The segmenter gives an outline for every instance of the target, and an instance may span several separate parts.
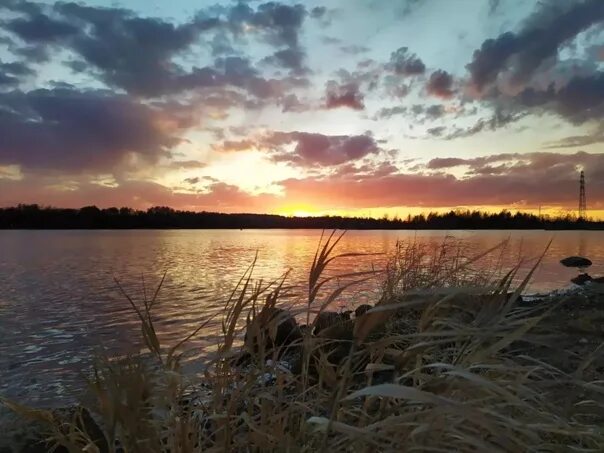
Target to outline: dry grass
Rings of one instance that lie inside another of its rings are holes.
[[[166,349],[153,330],[154,297],[140,308],[128,297],[140,319],[143,338],[151,354],[145,357],[100,361],[89,383],[95,401],[89,409],[100,419],[110,451],[139,452],[250,451],[457,451],[465,452],[572,451],[604,451],[604,383],[600,380],[584,381],[584,372],[601,353],[599,347],[575,369],[563,369],[550,364],[540,350],[556,346],[544,320],[565,300],[545,306],[522,306],[518,298],[531,276],[532,270],[518,287],[510,288],[518,267],[497,280],[474,268],[486,254],[502,253],[502,246],[469,259],[447,243],[433,251],[414,244],[401,244],[384,273],[383,294],[375,308],[353,320],[342,322],[314,336],[307,328],[293,344],[276,346],[279,326],[287,315],[275,309],[289,289],[286,275],[276,282],[253,281],[253,263],[226,300],[222,324],[223,336],[218,355],[207,362],[203,376],[186,376],[180,371],[181,344]],[[332,292],[325,291],[333,277],[323,277],[326,266],[339,257],[334,253],[341,236],[331,235],[320,244],[311,268],[303,313],[310,327],[316,314],[327,309],[345,290],[374,275],[376,271],[344,275],[347,283]],[[77,417],[59,422],[46,412],[27,409],[6,401],[13,409],[49,424],[51,440],[72,452],[100,450]],[[248,331],[243,349],[247,358],[243,366],[241,347],[236,346],[244,328]],[[290,371],[282,359],[297,363],[299,373]]]

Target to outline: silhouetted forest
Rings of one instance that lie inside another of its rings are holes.
[[[490,213],[466,210],[457,210],[442,214],[433,213],[410,216],[404,219],[383,217],[379,219],[370,218],[330,216],[316,217],[292,217],[264,214],[228,214],[224,213],[179,211],[166,207],[154,207],[144,211],[127,208],[112,208],[100,209],[95,206],[89,206],[78,209],[66,209],[28,205],[21,205],[14,207],[0,208],[0,229],[155,229],[166,228],[199,229],[278,228],[353,229],[550,229],[604,229],[604,221],[586,221],[569,215],[564,217],[537,216],[524,213],[512,213],[505,210],[498,213]]]

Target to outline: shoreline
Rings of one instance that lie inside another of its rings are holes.
[[[568,297],[575,298],[573,305],[564,309],[560,308],[555,313],[561,310],[559,314],[554,316],[555,322],[566,326],[566,334],[573,331],[574,349],[581,355],[585,354],[579,351],[590,350],[598,345],[598,336],[604,336],[604,330],[598,334],[596,330],[581,332],[577,335],[577,327],[586,323],[582,317],[577,317],[578,312],[590,312],[603,296],[596,296],[597,301],[589,298],[594,295],[590,290],[590,285],[582,286],[574,285],[567,288],[563,288],[544,294],[525,295],[519,305],[536,306],[546,303],[553,305]],[[28,452],[43,453],[46,447],[39,447],[40,433],[44,431],[42,425],[25,420],[0,404],[0,424],[6,436],[0,444],[0,451],[18,452],[20,448],[29,448]],[[103,423],[98,414],[85,404],[78,403],[68,405],[62,404],[40,407],[41,411],[46,411],[53,416],[67,421],[71,415],[81,411],[82,427],[88,433],[102,434]],[[254,371],[247,365],[239,365],[244,373],[260,373],[257,378],[260,386],[266,388],[277,385],[281,375],[290,376],[300,371],[294,371],[294,364],[286,356],[276,361],[266,360],[267,369]],[[201,409],[216,396],[201,382],[188,389],[181,404],[192,405]],[[383,379],[388,382],[388,372],[381,379],[379,371],[373,381],[378,383]],[[604,321],[604,306],[600,304],[596,308]],[[234,349],[238,355],[245,350],[242,346]],[[580,299],[585,299],[584,303],[578,304]]]

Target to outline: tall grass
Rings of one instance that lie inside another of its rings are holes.
[[[517,285],[519,266],[495,280],[493,272],[477,271],[484,256],[501,253],[505,244],[468,258],[447,242],[434,250],[415,244],[400,244],[384,271],[353,272],[338,276],[346,281],[334,290],[327,290],[335,277],[325,277],[325,270],[333,261],[354,255],[335,253],[342,236],[333,234],[321,240],[310,270],[304,306],[295,313],[309,325],[294,342],[278,343],[279,328],[291,318],[277,307],[292,290],[287,283],[288,274],[271,283],[253,278],[255,260],[226,299],[222,324],[222,339],[217,355],[206,361],[202,376],[187,376],[181,371],[182,342],[169,348],[161,344],[152,324],[157,294],[140,307],[123,292],[140,319],[142,336],[149,351],[149,356],[99,361],[88,384],[94,399],[89,407],[103,428],[106,445],[93,438],[77,415],[63,420],[48,412],[28,409],[8,401],[4,402],[22,414],[41,420],[49,426],[49,440],[71,451],[176,452],[216,451],[489,451],[604,451],[604,382],[582,380],[583,372],[603,349],[599,348],[576,369],[562,369],[551,364],[543,352],[555,336],[546,320],[564,300],[552,304],[524,306],[519,299],[534,269]],[[383,291],[375,307],[357,318],[345,320],[315,335],[312,331],[313,319],[356,284],[375,277],[383,279]],[[203,324],[184,339],[188,340],[203,330]]]

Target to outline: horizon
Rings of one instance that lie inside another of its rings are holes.
[[[0,207],[33,204],[70,208],[128,206],[142,211],[154,206],[169,206],[176,210],[283,215],[293,217],[343,216],[380,218],[465,209],[487,212],[508,211],[547,215],[577,214],[579,202],[579,171],[586,172],[587,217],[604,220],[604,4],[601,0],[563,1],[470,1],[408,0],[381,3],[375,0],[291,2],[217,1],[211,5],[191,0],[152,2],[141,0],[67,2],[8,0],[0,8]]]
[[[113,206],[101,207],[94,205],[89,205],[71,208],[48,205],[40,205],[35,204],[20,204],[13,206],[0,206],[0,215],[4,210],[33,208],[41,211],[45,210],[56,211],[79,211],[87,209],[96,209],[102,212],[110,210],[126,210],[132,213],[155,213],[152,211],[167,209],[178,214],[199,214],[245,216],[275,216],[290,219],[307,219],[332,217],[353,220],[384,220],[388,222],[409,222],[418,221],[420,217],[427,218],[431,215],[441,219],[451,214],[461,217],[477,213],[485,217],[501,215],[508,213],[513,216],[517,215],[531,217],[540,221],[580,221],[575,210],[561,211],[554,213],[533,212],[525,210],[503,209],[495,211],[465,208],[452,208],[440,210],[419,211],[415,213],[408,212],[403,216],[396,214],[391,216],[386,212],[381,215],[357,215],[330,213],[315,213],[306,215],[237,211],[239,212],[225,212],[208,210],[196,211],[175,208],[168,206],[152,206],[145,209],[138,209],[126,206]],[[602,219],[589,215],[581,220],[588,223],[600,223]]]

